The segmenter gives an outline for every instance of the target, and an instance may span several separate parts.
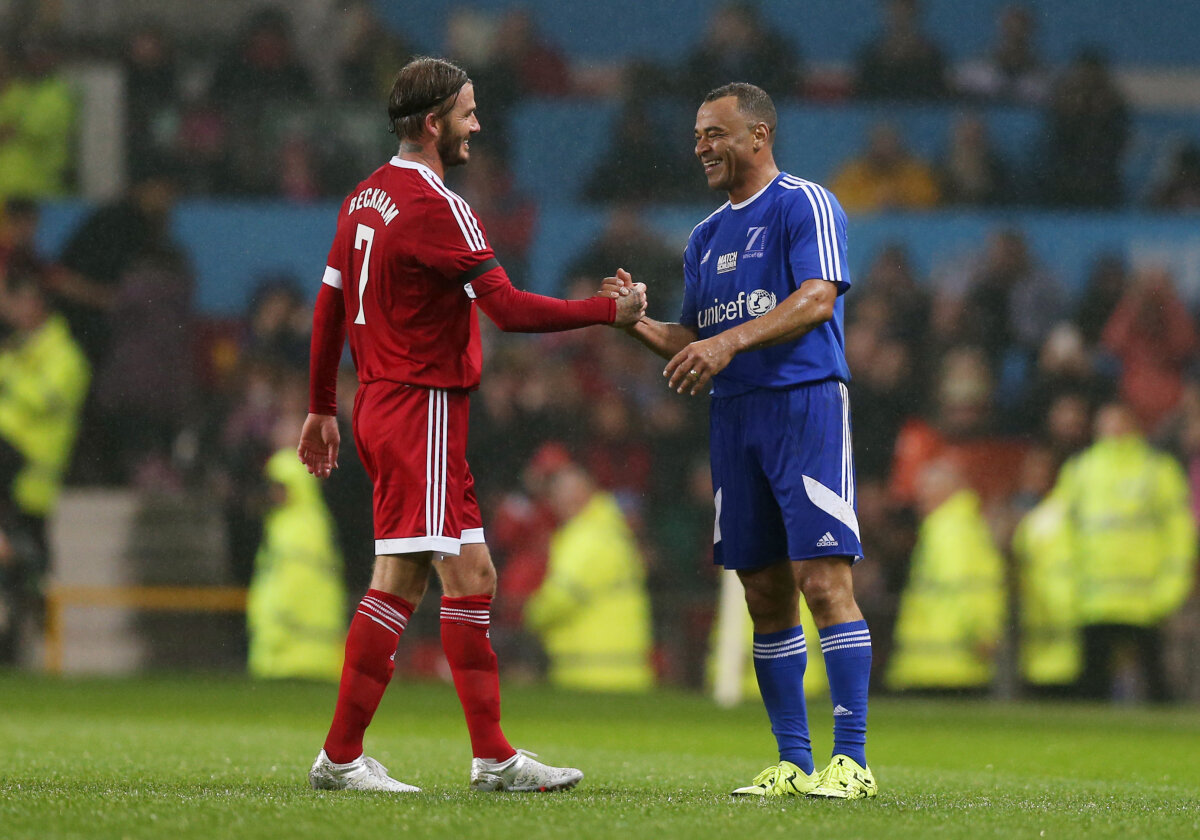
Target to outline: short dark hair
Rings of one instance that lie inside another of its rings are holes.
[[[705,104],[730,96],[736,97],[739,112],[754,123],[765,122],[770,132],[770,141],[773,142],[777,126],[777,113],[771,97],[762,89],[750,83],[736,82],[718,87],[708,93],[704,99]]]
[[[462,88],[471,81],[466,71],[451,62],[427,56],[419,56],[408,62],[398,73],[389,96],[388,112],[391,131],[406,139],[417,140],[421,135],[425,115],[432,111],[439,118],[445,115],[453,107]]]

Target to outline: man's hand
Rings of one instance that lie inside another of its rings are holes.
[[[615,276],[606,277],[598,294],[617,299],[617,314],[612,326],[620,328],[628,327],[637,323],[646,312],[646,284],[633,282],[630,274],[623,269],[618,269]]]
[[[326,479],[338,465],[337,458],[340,442],[340,435],[336,417],[327,415],[308,414],[303,426],[297,451],[299,459],[307,468],[309,473]]]
[[[622,268],[618,268],[615,275],[604,278],[601,288],[597,294],[612,298],[618,298],[632,293],[634,284],[631,275]]]
[[[668,378],[668,387],[680,394],[687,393],[694,396],[702,393],[712,378],[729,364],[735,354],[735,350],[725,333],[710,338],[689,343],[669,361],[664,371],[664,377]]]
[[[620,328],[631,326],[639,321],[645,314],[647,305],[645,284],[635,284],[628,294],[617,299],[616,314],[612,326]]]

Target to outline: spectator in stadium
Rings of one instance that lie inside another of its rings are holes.
[[[894,630],[894,645],[884,680],[889,689],[982,694],[988,690],[995,675],[995,657],[1006,615],[1004,562],[994,543],[977,494],[970,488],[962,471],[949,460],[937,460],[924,467],[917,482],[918,507],[922,520]]]
[[[1125,646],[1133,646],[1147,697],[1157,703],[1172,697],[1163,662],[1163,624],[1178,611],[1194,586],[1197,540],[1186,478],[1177,460],[1150,447],[1138,429],[1138,420],[1129,406],[1114,402],[1101,409],[1096,418],[1096,443],[1064,465],[1051,495],[1067,512],[1073,561],[1079,583],[1077,608],[1083,636],[1084,668],[1080,681],[1081,694],[1091,699],[1112,699],[1115,657]]]
[[[1026,446],[997,432],[996,423],[994,376],[986,354],[977,347],[957,346],[943,352],[930,399],[934,409],[931,417],[914,415],[905,423],[896,439],[889,489],[894,503],[907,507],[916,507],[919,499],[919,477],[928,464],[945,460],[959,468],[967,484],[979,496],[987,512],[1006,503],[1016,487]]]
[[[176,162],[179,182],[183,192],[187,194],[218,194],[233,195],[243,190],[234,172],[233,129],[231,117],[205,92],[184,98],[179,105],[179,124],[168,156]],[[135,181],[143,163],[133,170]]]
[[[10,331],[0,348],[0,531],[7,546],[0,547],[0,582],[4,583],[3,606],[10,610],[7,626],[0,629],[0,660],[11,663],[16,653],[17,634],[29,615],[40,619],[42,586],[52,561],[47,522],[53,514],[72,451],[90,376],[88,362],[72,337],[65,319],[54,311],[36,276],[12,272],[0,273],[0,320]]]
[[[304,360],[310,341],[311,324],[307,304],[301,293],[298,279],[291,272],[265,273],[258,278],[248,306],[247,330],[242,353],[246,356],[266,361],[274,365],[303,372],[307,369]]]
[[[862,48],[856,60],[854,90],[856,95],[865,99],[930,100],[942,98],[948,94],[945,61],[941,48],[921,29],[919,0],[880,0],[885,8],[884,30]]]
[[[528,9],[516,7],[506,11],[499,20],[496,32],[495,73],[517,92],[518,98],[563,96],[570,93],[572,85],[571,69],[565,55],[547,40],[539,30],[534,14]]]
[[[651,102],[639,97],[627,97],[617,118],[612,135],[613,139],[583,187],[583,195],[589,201],[601,203],[628,203],[635,204],[680,202],[695,199],[702,189],[683,154],[662,141],[662,123],[660,111]]]
[[[1015,432],[1033,434],[1050,415],[1051,407],[1066,394],[1078,395],[1083,401],[1089,413],[1114,396],[1110,378],[1100,373],[1079,329],[1069,322],[1060,322],[1051,329],[1038,353],[1036,365],[1022,386],[1019,400],[1015,406],[1009,426]]]
[[[898,128],[891,123],[881,122],[872,127],[866,148],[861,155],[847,160],[833,178],[832,186],[848,213],[869,213],[893,210],[919,210],[936,206],[941,198],[935,173],[930,166],[911,153],[905,146]]]
[[[1053,396],[1041,421],[1040,431],[1041,443],[1051,460],[1055,475],[1065,462],[1088,446],[1092,441],[1093,416],[1098,406],[1086,395],[1077,391],[1067,391]]]
[[[1162,265],[1149,265],[1137,271],[1107,323],[1102,336],[1102,344],[1119,359],[1121,366],[1119,393],[1145,432],[1152,433],[1176,405],[1182,392],[1184,370],[1192,361],[1197,342],[1196,326],[1174,287],[1170,272]]]
[[[359,102],[374,103],[387,94],[395,75],[395,68],[401,66],[413,55],[413,51],[402,34],[396,33],[380,17],[377,5],[369,0],[354,0],[341,11],[338,56],[339,94]]]
[[[175,128],[179,115],[180,90],[178,80],[179,74],[174,44],[166,31],[154,23],[140,24],[129,36],[122,59],[125,81],[127,157],[130,170],[136,173],[142,161],[155,159],[174,152]]]
[[[53,266],[43,259],[36,246],[36,239],[40,218],[40,208],[32,199],[12,198],[4,202],[0,212],[0,273],[7,272],[12,274],[38,277],[39,282],[45,282]]]
[[[50,34],[27,30],[19,37],[20,53],[14,58],[0,45],[0,201],[10,197],[49,198],[63,195],[67,189],[77,105],[68,83],[58,68],[60,58],[56,41]]]
[[[277,105],[304,105],[316,99],[317,90],[309,68],[298,58],[291,31],[291,17],[282,7],[266,6],[257,10],[247,19],[233,48],[222,59],[216,68],[211,87],[212,96],[223,107],[241,111],[246,107],[261,107],[262,103]]]
[[[745,81],[774,92],[778,98],[789,99],[800,96],[804,90],[802,64],[797,49],[763,19],[757,5],[747,2],[726,2],[714,9],[706,26],[703,38],[688,54],[681,71],[680,93],[689,100],[701,98],[711,90],[731,79]]]
[[[95,369],[101,367],[110,341],[110,313],[114,303],[117,287],[127,270],[145,255],[179,250],[173,241],[170,226],[178,189],[177,171],[168,160],[144,162],[140,176],[133,181],[126,195],[93,211],[71,235],[62,251],[61,263],[68,271],[54,273],[52,286],[57,306],[68,320],[73,333]]]
[[[994,369],[1006,375],[1013,365],[1023,372],[1049,332],[1066,315],[1066,300],[1057,282],[1031,253],[1024,233],[1016,228],[1004,228],[990,235],[983,253],[971,266],[959,327],[961,337],[981,347],[987,352]]]
[[[613,265],[631,265],[646,266],[647,273],[653,271],[655,277],[678,277],[682,270],[682,261],[677,249],[668,246],[662,234],[657,231],[635,203],[620,202],[609,211],[601,234],[569,263],[566,273],[567,278],[595,277],[598,272],[611,271]],[[666,317],[678,310],[678,297],[667,290],[650,303],[652,313]]]
[[[1149,201],[1151,207],[1164,210],[1194,210],[1200,208],[1200,145],[1193,140],[1179,145],[1173,152],[1168,162],[1165,176],[1152,189]]]
[[[649,490],[653,468],[653,454],[647,439],[639,435],[637,440],[628,440],[628,430],[637,424],[636,414],[625,396],[614,389],[588,412],[585,442],[581,448],[581,464],[587,471],[592,480],[617,500],[623,510],[637,522],[643,520],[643,506]],[[612,458],[613,446],[620,446],[623,455],[619,460]]]
[[[635,538],[614,496],[600,489],[585,469],[568,462],[546,476],[546,498],[559,523],[550,540],[545,579],[525,604],[525,625],[540,637],[549,657],[549,678],[553,685],[573,690],[647,692],[655,683],[650,658],[652,644],[650,602],[646,587],[646,570]]]
[[[298,57],[291,31],[291,16],[283,7],[265,6],[253,12],[246,21],[236,41],[218,63],[207,93],[228,131],[225,147],[229,157],[224,190],[231,194],[277,194],[285,184],[287,170],[280,165],[280,149],[263,145],[262,137],[277,135],[272,123],[284,112],[310,106],[317,98],[317,88],[308,66]],[[295,158],[303,138],[281,137],[280,146],[286,138],[292,145],[286,151]],[[296,162],[310,167],[311,162],[301,154]]]
[[[848,319],[853,322],[869,321],[874,332],[881,338],[898,340],[907,345],[913,358],[922,353],[929,338],[931,301],[928,289],[918,281],[907,249],[902,242],[894,241],[884,245],[872,261],[861,282],[862,290],[856,300],[847,303]],[[913,375],[920,376],[920,372],[914,371]]]
[[[964,64],[955,72],[955,87],[964,95],[989,101],[1035,106],[1043,104],[1049,92],[1050,76],[1035,46],[1036,18],[1034,11],[1027,5],[1014,3],[1000,8],[996,21],[995,41],[988,53]]]
[[[1007,167],[991,143],[986,124],[977,114],[960,116],[951,126],[949,143],[944,157],[938,167],[940,191],[944,204],[986,206],[1013,202],[1014,197]]]
[[[262,528],[262,540],[255,557],[254,574],[247,593],[246,618],[249,634],[248,671],[254,677],[273,679],[308,679],[336,682],[342,669],[345,628],[345,591],[342,578],[342,558],[336,546],[334,521],[322,500],[320,482],[296,459],[290,439],[294,433],[291,418],[280,418],[287,426],[287,444],[267,461],[264,473],[269,482],[270,507],[266,510]]]
[[[922,404],[915,385],[916,381],[910,346],[884,333],[877,332],[862,320],[848,326],[846,335],[848,361],[858,373],[850,385],[850,395],[859,419],[855,425],[856,479],[861,482],[886,479],[893,460],[895,442],[905,422]]]
[[[1116,253],[1101,253],[1095,259],[1089,271],[1084,289],[1080,295],[1078,305],[1073,320],[1079,327],[1088,346],[1095,347],[1100,341],[1104,328],[1130,284],[1130,279],[1124,257]]]
[[[1085,48],[1055,82],[1049,101],[1046,115],[1048,134],[1045,175],[1047,203],[1056,206],[1091,208],[1114,208],[1122,202],[1121,163],[1131,132],[1128,106],[1107,64],[1097,51]]]
[[[106,450],[100,457],[110,464],[105,471],[121,484],[133,483],[145,489],[180,489],[182,477],[173,461],[175,443],[196,406],[193,345],[194,331],[192,302],[193,278],[186,258],[178,251],[166,250],[144,253],[120,275],[109,313],[110,346],[94,380],[94,402]]]

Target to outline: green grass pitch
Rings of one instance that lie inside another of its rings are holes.
[[[726,791],[747,781],[774,758],[773,744],[762,709],[751,703],[732,711],[717,710],[703,697],[667,692],[641,697],[575,695],[512,685],[505,692],[506,731],[516,744],[585,770],[585,781],[572,792],[544,795],[471,794],[466,788],[470,752],[455,695],[448,685],[393,683],[368,737],[368,749],[400,778],[425,788],[414,796],[319,793],[307,789],[305,773],[323,738],[335,694],[333,686],[259,683],[229,677],[171,676],[122,680],[61,680],[0,672],[0,838],[425,838],[682,838],[962,838],[1194,838],[1200,836],[1200,712],[1193,708],[1153,710],[1088,706],[877,700],[872,705],[870,759],[882,791],[875,801],[735,800]],[[831,737],[827,700],[813,707],[817,754],[826,758]]]

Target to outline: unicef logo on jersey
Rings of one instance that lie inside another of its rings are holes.
[[[763,289],[757,289],[749,294],[747,301],[747,310],[753,317],[758,317],[774,309],[777,302],[776,297],[774,293]]]

